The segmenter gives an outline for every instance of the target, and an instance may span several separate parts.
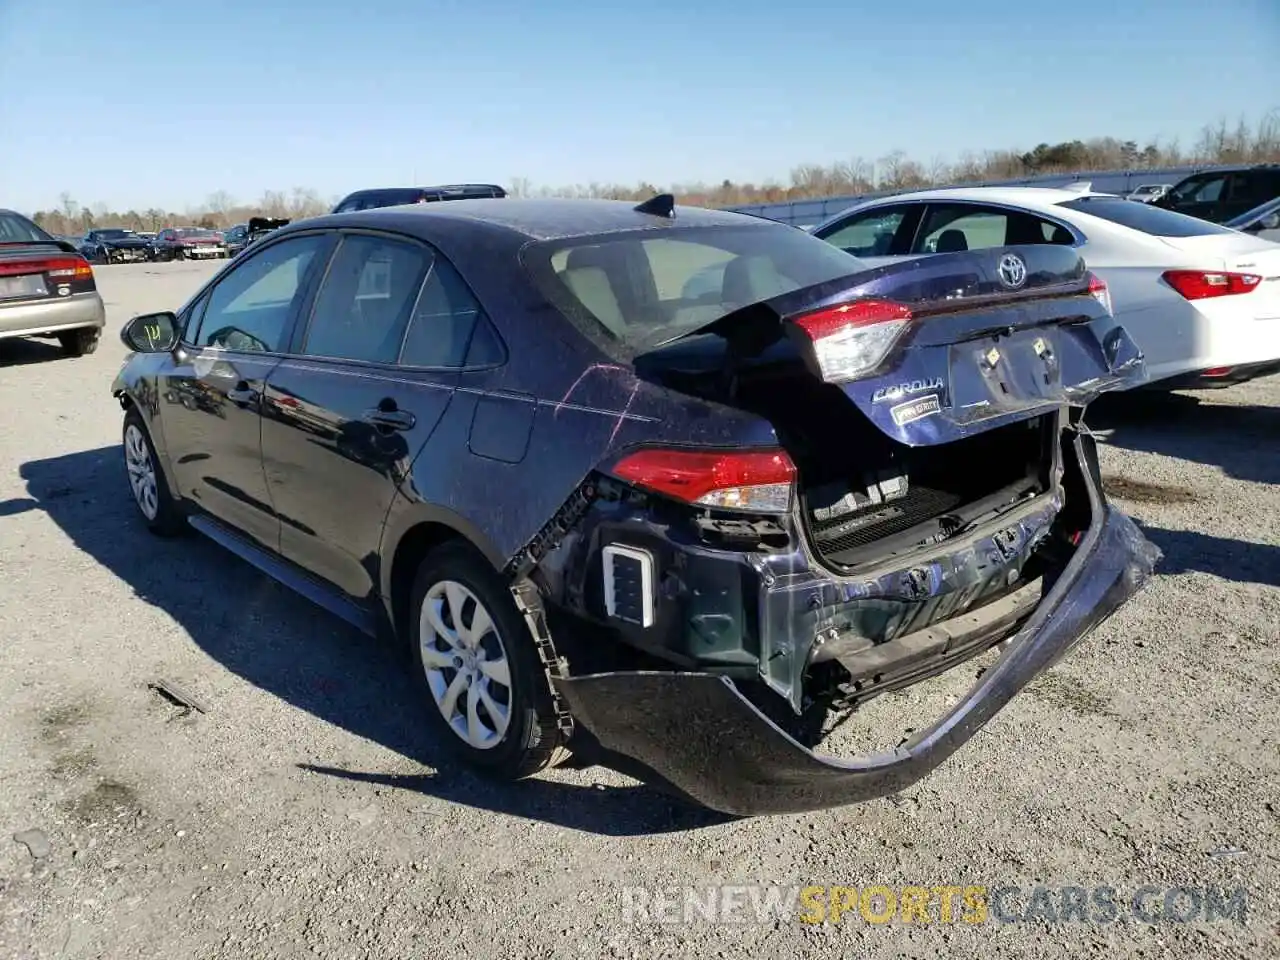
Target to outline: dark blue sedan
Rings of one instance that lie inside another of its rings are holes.
[[[873,269],[805,232],[750,216],[676,207],[666,194],[648,201],[468,200],[324,216],[283,226],[228,265],[177,312],[136,316],[121,333],[131,351],[112,388],[124,410],[123,456],[142,521],[158,535],[197,530],[369,633],[387,631],[408,646],[438,735],[475,766],[510,779],[531,775],[574,749],[665,784],[708,807],[743,815],[827,807],[899,791],[944,761],[1025,685],[1138,590],[1158,556],[1131,522],[1106,504],[1082,408],[1095,394],[1143,379],[1142,354],[1110,315],[1105,290],[1071,248],[1046,244],[942,255]],[[1005,652],[945,718],[909,718],[915,738],[871,758],[844,761],[814,753],[824,723],[879,695],[933,676],[999,644]]]

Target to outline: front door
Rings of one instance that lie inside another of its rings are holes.
[[[314,301],[308,324],[296,334],[291,353],[268,377],[263,422],[263,458],[271,497],[281,520],[281,554],[358,599],[374,596],[378,582],[378,553],[383,525],[400,483],[451,402],[479,306],[449,263],[428,245],[403,237],[354,231],[344,235]]]
[[[298,305],[304,297],[329,239],[321,234],[290,238],[264,249],[230,269],[193,309],[184,338],[184,346],[162,384],[162,423],[179,493],[202,509],[273,550],[278,549],[279,527],[262,470],[260,403],[265,384],[289,336]]]

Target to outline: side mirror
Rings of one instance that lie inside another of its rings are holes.
[[[128,349],[141,353],[164,353],[172,351],[178,345],[178,317],[173,313],[168,311],[134,316],[124,327],[121,332],[121,340]]]

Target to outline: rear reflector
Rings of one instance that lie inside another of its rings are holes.
[[[65,257],[44,257],[21,260],[0,261],[0,276],[11,276],[43,273],[53,278],[71,280],[92,278],[93,274],[90,264],[79,256]]]
[[[1215,367],[1209,368],[1201,372],[1201,376],[1205,378],[1218,378],[1230,375],[1235,367]]]
[[[617,477],[642,487],[688,503],[717,508],[770,512],[785,512],[789,509],[796,470],[788,455],[780,450],[743,452],[717,452],[667,449],[649,449],[635,452],[623,458],[612,471]]]
[[[857,379],[875,371],[886,358],[912,321],[912,312],[905,304],[881,299],[862,299],[789,318],[809,338],[820,377],[826,382],[835,383]]]
[[[1257,288],[1261,281],[1261,277],[1257,275],[1238,273],[1193,271],[1189,270],[1171,270],[1163,273],[1163,279],[1188,301],[1230,295],[1246,294]]]
[[[1113,315],[1113,308],[1110,294],[1106,284],[1100,277],[1090,271],[1089,278],[1088,291],[1106,310],[1109,315]]]

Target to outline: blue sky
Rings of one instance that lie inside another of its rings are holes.
[[[784,179],[796,164],[880,156],[899,147],[918,159],[1100,135],[1193,140],[1204,122],[1247,115],[1252,121],[1280,103],[1280,4],[1276,0],[1011,2],[987,0],[870,3],[847,0],[637,0],[626,4],[569,0],[194,0],[0,0],[0,204],[30,210],[54,205],[64,189],[82,204],[181,209],[220,189],[248,201],[268,189],[315,188],[325,197],[366,186],[530,178],[537,185]]]

